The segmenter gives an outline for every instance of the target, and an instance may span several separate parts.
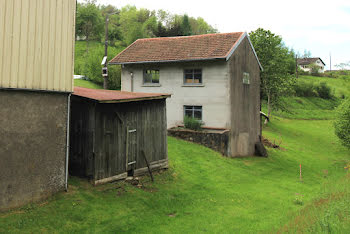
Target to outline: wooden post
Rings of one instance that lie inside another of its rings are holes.
[[[127,131],[126,136],[126,169],[125,169],[127,172],[128,168],[128,158],[129,144],[129,128],[127,125],[126,133]]]

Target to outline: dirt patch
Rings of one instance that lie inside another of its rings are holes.
[[[262,137],[261,142],[262,140],[263,145],[267,147],[272,148],[284,150],[286,150],[279,145],[282,143],[276,144],[275,140],[274,142],[271,142],[269,139]]]
[[[329,203],[332,201],[341,199],[345,194],[346,193],[337,193],[335,194],[331,194],[329,197],[325,198],[321,198],[312,202],[312,203],[306,206],[299,212],[300,214],[292,220],[278,230],[277,233],[287,233],[291,230],[293,230],[294,231],[297,227],[297,233],[301,233],[309,227],[313,225],[317,220],[317,218],[315,215],[311,215],[314,208],[325,207]]]

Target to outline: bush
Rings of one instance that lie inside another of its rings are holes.
[[[195,118],[190,117],[186,116],[185,116],[184,120],[184,124],[185,128],[195,130],[197,131],[200,130],[202,125],[203,125],[202,121]]]
[[[337,112],[336,119],[334,123],[335,131],[335,133],[341,141],[343,145],[350,149],[350,99],[348,98],[337,108]]]
[[[296,96],[301,97],[319,97],[323,99],[330,99],[333,97],[331,88],[328,86],[326,82],[321,82],[317,84],[315,84],[312,82],[298,81],[294,86],[294,91]]]
[[[314,87],[314,83],[310,82],[298,81],[294,86],[295,95],[299,97],[315,97],[317,96],[317,92],[316,92]]]
[[[102,44],[98,44],[95,46],[90,48],[88,53],[84,53],[80,58],[75,60],[75,73],[83,75],[89,78],[93,82],[101,85],[103,84],[102,69],[101,62],[104,55],[104,47]],[[120,66],[116,65],[108,66],[108,89],[112,89],[116,90],[120,89],[121,85],[121,70]],[[110,46],[108,49],[108,61],[111,59],[122,50],[122,48],[118,49]]]
[[[325,99],[331,99],[332,97],[331,89],[327,84],[326,82],[321,82],[316,86],[315,87],[316,91],[319,97]]]

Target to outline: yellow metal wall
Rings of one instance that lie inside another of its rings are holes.
[[[12,88],[42,90],[54,91],[71,92],[73,88],[74,56],[75,22],[76,0],[0,0],[0,88]]]

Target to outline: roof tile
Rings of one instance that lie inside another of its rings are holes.
[[[141,39],[137,40],[110,61],[111,64],[140,63],[143,62],[158,62],[190,60],[215,59],[216,58],[226,58],[235,44],[244,33],[242,32],[236,32],[234,33],[228,33],[208,34],[192,36],[169,37]]]

